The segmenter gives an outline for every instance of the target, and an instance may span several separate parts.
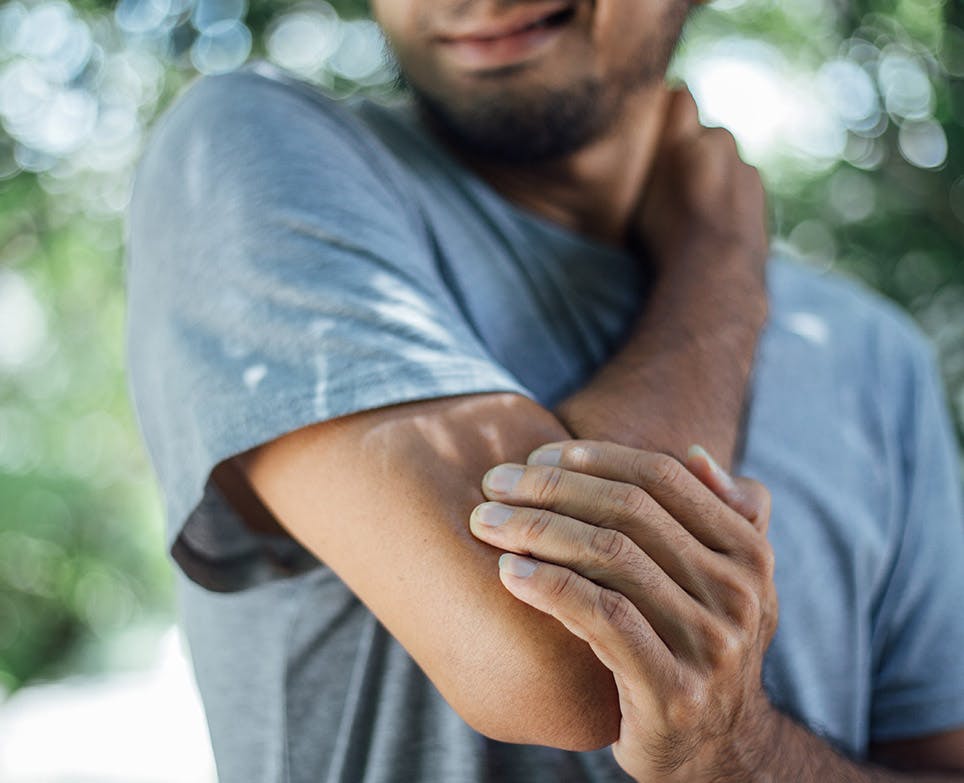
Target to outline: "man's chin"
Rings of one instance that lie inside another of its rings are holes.
[[[422,92],[409,83],[409,87],[420,109],[437,131],[443,134],[448,142],[470,156],[511,164],[531,164],[555,160],[572,154],[585,147],[604,132],[615,119],[615,113],[609,106],[602,86],[593,79],[564,90],[522,90],[509,96],[508,91],[486,96],[469,106],[461,95],[451,100],[443,99]]]

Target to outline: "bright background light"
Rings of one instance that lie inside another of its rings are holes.
[[[96,677],[73,677],[56,683],[34,686],[20,691],[4,705],[0,715],[0,779],[7,783],[62,783],[86,781],[101,783],[215,783],[217,778],[207,735],[207,728],[188,659],[179,632],[171,626],[153,644],[153,662],[147,669]]]

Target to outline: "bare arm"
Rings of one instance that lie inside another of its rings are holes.
[[[702,258],[698,249],[688,259],[696,271],[689,278],[671,273],[657,280],[650,302],[623,348],[601,368],[589,384],[561,403],[554,411],[576,437],[604,440],[670,454],[681,459],[690,445],[698,442],[713,453],[721,454],[720,462],[728,469],[736,456],[751,367],[765,310],[761,283],[743,285],[746,275],[742,258]],[[709,275],[696,269],[714,264]],[[683,273],[684,264],[673,271]]]
[[[697,195],[719,199],[715,212],[735,224],[727,208],[744,203],[728,192],[704,188],[696,174],[715,159],[720,182],[727,182],[738,161],[732,139],[699,127],[689,95],[686,110],[675,117],[675,131],[702,139],[685,147],[703,157],[689,160],[692,192],[669,194],[660,203],[662,211],[682,212],[674,225],[652,208],[643,211],[672,235],[703,238],[699,243],[672,245],[677,272],[663,274],[638,330],[611,368],[562,406],[563,420],[531,401],[511,394],[476,395],[395,406],[324,422],[289,434],[247,453],[223,469],[220,485],[239,509],[257,507],[242,497],[251,486],[271,517],[337,573],[408,651],[456,711],[478,731],[496,739],[580,750],[599,748],[615,741],[620,717],[613,677],[584,644],[552,619],[518,602],[498,586],[496,562],[499,552],[470,536],[467,521],[472,508],[482,501],[480,478],[494,463],[520,461],[538,445],[579,435],[606,438],[678,452],[686,448],[691,432],[714,431],[713,444],[726,439],[732,452],[761,307],[742,306],[753,326],[739,329],[739,370],[732,373],[731,333],[716,323],[727,311],[714,305],[721,279],[761,279],[759,251],[740,253],[741,237],[701,230],[700,211],[689,202]],[[765,245],[761,190],[759,200],[750,200],[746,222]],[[726,264],[703,271],[709,246],[725,249]],[[679,182],[682,161],[672,159],[673,176],[653,188]],[[622,420],[659,422],[651,428],[616,426]],[[694,391],[682,401],[674,399],[674,387],[681,383]],[[602,405],[619,413],[611,419],[599,415]],[[666,381],[657,384],[648,376],[663,373]],[[756,287],[753,301],[760,305],[762,286]],[[700,380],[702,372],[716,379],[711,385]],[[742,263],[753,271],[737,275]],[[656,243],[667,254],[671,245]]]
[[[651,179],[631,227],[627,244],[647,260],[655,279],[648,300],[625,344],[584,387],[556,407],[557,416],[578,437],[604,440],[667,453],[682,459],[691,444],[701,443],[728,468],[736,453],[753,357],[767,311],[764,271],[768,246],[763,191],[758,172],[740,160],[733,137],[725,130],[700,127],[693,98],[684,90],[673,94]]]
[[[739,780],[746,783],[793,780],[803,783],[825,783],[829,780],[845,783],[964,783],[964,729],[915,740],[891,743],[876,748],[876,759],[907,771],[901,772],[877,766],[857,764],[838,754],[823,740],[785,716],[773,714],[767,730],[768,744],[759,747],[758,764],[751,777],[724,777],[718,783]]]
[[[553,620],[519,603],[498,585],[497,550],[478,541],[467,530],[469,511],[482,500],[481,477],[494,463],[523,458],[530,449],[567,434],[552,414],[525,397],[502,393],[447,398],[377,409],[317,424],[284,436],[234,460],[234,464],[280,524],[338,574],[412,656],[457,713],[476,730],[495,739],[585,750],[605,746],[614,740],[619,717],[613,678],[586,646]]]
[[[964,783],[964,729],[873,747],[873,758],[907,773],[847,760],[824,740],[774,709],[762,689],[760,671],[778,619],[772,553],[766,539],[770,496],[760,484],[738,479],[749,512],[737,514],[722,500],[732,479],[719,485],[719,471],[701,455],[688,461],[689,470],[663,455],[600,442],[578,441],[533,453],[512,490],[484,484],[485,496],[512,509],[502,525],[488,526],[477,512],[471,526],[477,537],[512,553],[499,562],[504,585],[522,601],[553,616],[589,645],[611,670],[618,685],[622,722],[613,753],[624,770],[642,783],[825,783],[898,783],[902,781]]]

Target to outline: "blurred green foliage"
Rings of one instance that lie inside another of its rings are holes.
[[[78,667],[78,652],[142,619],[171,614],[171,577],[165,558],[159,504],[127,399],[123,367],[123,214],[131,172],[150,121],[198,71],[227,71],[249,57],[267,57],[335,93],[391,90],[391,71],[379,59],[379,41],[363,0],[332,5],[233,0],[75,0],[13,0],[0,8],[0,394],[0,691]],[[721,0],[694,15],[674,68],[713,98],[725,73],[734,74],[725,91],[749,116],[741,142],[768,182],[776,235],[809,262],[859,276],[914,313],[937,343],[961,433],[964,384],[964,10],[959,3],[924,0]],[[775,112],[794,110],[803,118],[824,113],[831,118],[809,136],[796,134],[794,123],[772,125],[766,145],[758,133]],[[759,90],[785,81],[797,87],[771,106]],[[751,63],[754,70],[718,70],[725,63]]]

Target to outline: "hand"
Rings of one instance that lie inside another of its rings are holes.
[[[773,579],[773,555],[765,536],[769,521],[769,494],[756,482],[728,479],[702,452],[691,452],[687,467],[670,457],[602,442],[573,441],[541,447],[530,455],[527,466],[498,466],[486,474],[482,489],[491,501],[475,508],[470,524],[475,536],[507,552],[500,560],[500,576],[506,588],[522,601],[553,616],[590,645],[602,663],[612,671],[618,688],[622,715],[619,740],[612,746],[616,761],[636,779],[650,783],[698,782],[739,779],[753,761],[744,754],[756,744],[774,714],[760,684],[762,660],[776,627],[777,603]]]
[[[747,273],[748,278],[762,281],[768,248],[764,190],[757,170],[741,161],[733,135],[721,128],[707,128],[700,125],[696,103],[686,88],[663,91],[662,98],[666,107],[664,125],[648,181],[644,184],[629,231],[627,244],[648,259],[658,276],[682,269],[690,277],[695,263],[705,273],[709,267],[725,265],[728,272]]]

